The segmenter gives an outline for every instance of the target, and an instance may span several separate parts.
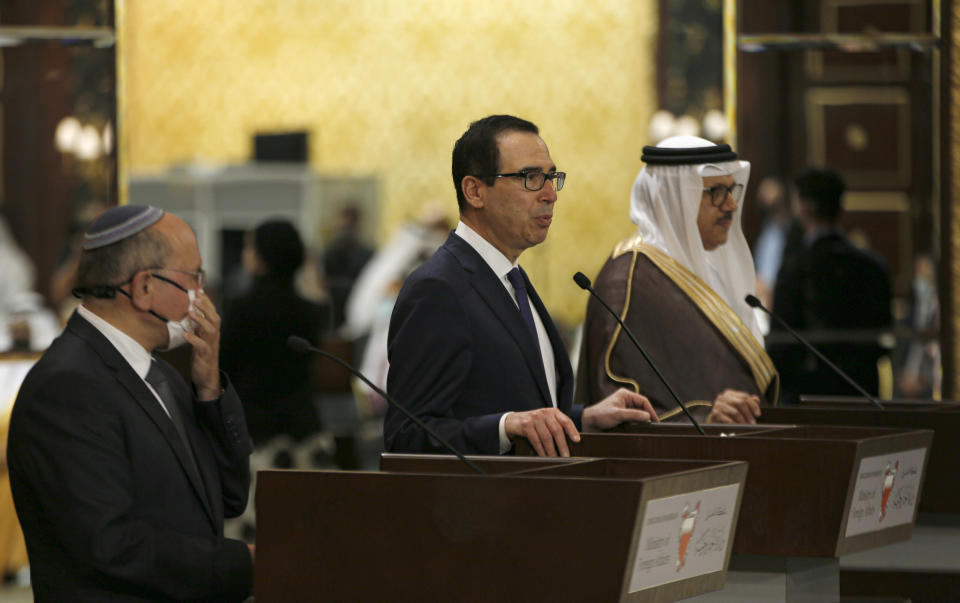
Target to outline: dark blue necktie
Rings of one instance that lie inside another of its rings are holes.
[[[519,268],[514,268],[507,273],[507,277],[514,289],[520,312],[532,336],[535,347],[539,354],[540,350],[539,339],[530,306],[524,280],[520,272]]]
[[[151,385],[157,393],[162,401],[186,451],[192,469],[202,487],[203,484],[192,446],[187,435],[181,411],[173,389],[165,377],[156,360],[152,360],[145,381]]]

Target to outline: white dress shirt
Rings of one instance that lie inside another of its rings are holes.
[[[82,305],[77,306],[77,313],[85,319],[107,339],[127,362],[152,393],[168,417],[169,413],[158,393],[146,380],[146,376],[150,368],[153,359],[150,353],[131,337]]]
[[[460,221],[454,232],[471,246],[494,272],[519,309],[515,290],[508,280],[507,275],[512,269],[518,267],[518,262],[512,262],[494,246],[466,224]],[[557,407],[557,396],[556,389],[557,378],[555,366],[555,359],[550,341],[540,315],[530,301],[528,296],[528,301],[535,325],[552,405]],[[502,415],[499,422],[499,438],[501,455],[510,450],[511,444],[505,430],[505,421],[509,412]]]

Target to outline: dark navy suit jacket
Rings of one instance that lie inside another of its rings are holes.
[[[390,323],[388,350],[389,361],[388,392],[464,454],[499,454],[499,419],[504,412],[533,410],[552,406],[543,364],[536,346],[511,295],[479,254],[460,237],[452,233],[444,245],[407,279],[399,295]],[[526,275],[522,274],[531,300],[545,327],[556,359],[558,408],[570,416],[581,428],[582,406],[572,406],[573,377],[569,359],[557,329]],[[444,453],[448,452],[398,411],[390,407],[385,420],[384,434],[387,451],[415,453]]]
[[[174,425],[141,378],[115,348],[94,326],[75,313],[66,328],[26,376],[12,411],[8,445],[9,471],[16,509],[26,540],[36,601],[241,601],[251,593],[252,561],[245,543],[223,537],[223,519],[242,513],[248,496],[250,443],[239,398],[225,380],[226,390],[219,401],[197,403],[183,379],[165,362],[160,365],[176,395],[199,472],[194,471]]]

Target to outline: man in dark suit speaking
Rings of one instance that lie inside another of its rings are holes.
[[[12,411],[8,445],[8,461],[15,504],[27,544],[36,601],[240,601],[250,595],[252,583],[252,547],[223,537],[223,517],[239,515],[245,507],[249,483],[249,438],[240,401],[219,368],[220,317],[203,291],[204,277],[196,237],[184,220],[153,207],[122,206],[106,211],[88,230],[79,269],[77,294],[84,300],[64,330],[26,377]],[[184,343],[192,345],[192,389],[169,365],[152,357],[151,352]]]
[[[569,360],[556,326],[517,260],[523,251],[545,240],[565,174],[557,170],[535,124],[509,115],[494,115],[473,123],[454,146],[452,168],[460,213],[460,222],[441,249],[408,277],[395,305],[390,325],[388,391],[461,452],[475,454],[504,454],[518,438],[527,438],[539,455],[569,455],[566,437],[578,442],[580,432],[612,428],[622,422],[656,420],[656,416],[646,397],[621,389],[597,404],[586,408],[572,405],[573,377]],[[444,448],[392,407],[385,418],[384,435],[387,449],[396,452],[445,452]]]

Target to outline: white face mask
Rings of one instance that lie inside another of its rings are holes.
[[[188,289],[187,294],[190,302],[188,313],[183,318],[178,321],[167,320],[166,324],[168,332],[168,344],[159,351],[169,351],[185,345],[187,342],[184,336],[184,332],[195,333],[197,324],[189,317],[189,311],[197,311],[195,304],[197,293],[195,289]]]

